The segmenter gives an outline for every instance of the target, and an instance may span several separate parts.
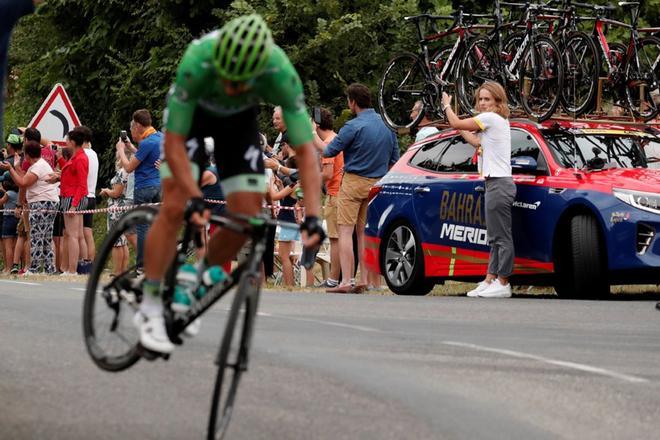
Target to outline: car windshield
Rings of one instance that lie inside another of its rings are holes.
[[[641,133],[637,135],[632,134],[584,133],[574,133],[567,131],[550,131],[543,134],[553,155],[560,165],[566,168],[584,168],[592,170],[611,168],[660,168],[660,141],[658,137]]]

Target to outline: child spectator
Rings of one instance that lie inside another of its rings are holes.
[[[109,232],[125,211],[116,208],[124,207],[126,203],[125,195],[128,184],[128,173],[122,168],[120,160],[116,159],[115,174],[110,183],[110,188],[102,188],[99,195],[108,197],[107,229]],[[116,241],[112,250],[113,270],[112,276],[119,275],[127,270],[129,261],[129,251],[127,238],[122,234],[120,238]]]

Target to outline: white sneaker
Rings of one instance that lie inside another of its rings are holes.
[[[482,281],[477,284],[476,288],[467,292],[467,296],[470,297],[476,297],[480,296],[478,294],[483,291],[490,286],[490,283],[489,283],[485,281]]]
[[[143,347],[156,352],[168,354],[172,352],[175,347],[168,337],[163,316],[162,315],[148,316],[140,312],[137,312],[134,318],[134,324],[138,327],[140,336],[140,342]]]
[[[479,297],[488,298],[510,298],[512,295],[511,289],[511,285],[508,283],[504,286],[500,283],[499,279],[494,279],[487,288],[477,294]]]
[[[182,334],[187,337],[192,337],[196,336],[199,332],[201,327],[201,319],[197,318],[185,328]]]

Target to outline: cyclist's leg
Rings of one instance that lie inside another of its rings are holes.
[[[263,155],[260,147],[256,108],[252,108],[238,114],[219,120],[213,135],[215,146],[214,153],[220,177],[222,187],[227,203],[228,212],[252,216],[257,215],[261,210],[266,187],[264,172]],[[225,263],[233,258],[247,239],[243,234],[236,233],[221,227],[211,238],[209,244],[209,251],[207,257],[210,264],[220,265]]]

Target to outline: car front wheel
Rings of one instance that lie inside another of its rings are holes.
[[[425,295],[433,289],[434,282],[425,278],[424,272],[424,259],[421,244],[411,227],[406,223],[397,223],[385,235],[381,249],[381,263],[382,271],[389,288],[396,294],[405,295]]]

